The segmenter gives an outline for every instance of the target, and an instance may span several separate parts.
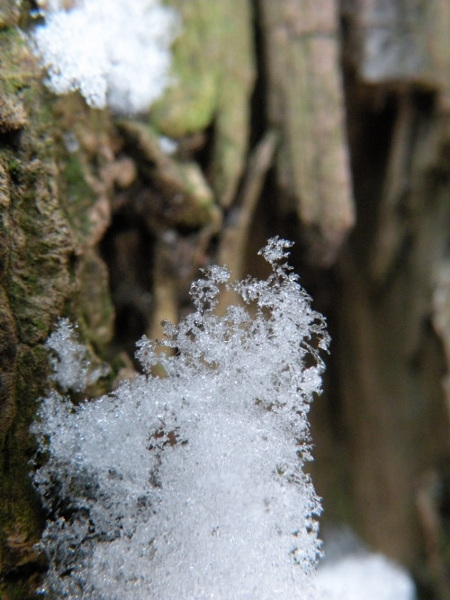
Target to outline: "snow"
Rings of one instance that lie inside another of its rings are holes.
[[[417,600],[415,585],[411,576],[405,568],[379,553],[373,553],[349,527],[341,525],[330,528],[324,533],[324,556],[319,565],[317,572],[317,582],[321,595],[321,600]]]
[[[73,327],[70,323],[68,319],[61,319],[58,324],[58,328],[51,334],[47,340],[46,345],[51,352],[50,359],[50,363],[53,369],[53,378],[65,393],[70,390],[75,391],[84,391],[86,386],[89,364],[86,347],[79,343]]]
[[[79,90],[89,105],[96,108],[103,108],[108,105],[114,111],[121,114],[134,114],[147,112],[150,106],[163,92],[170,80],[169,73],[171,61],[170,46],[178,28],[178,20],[174,11],[164,6],[157,0],[109,0],[78,0],[70,10],[63,10],[62,1],[49,2],[46,9],[39,12],[45,16],[45,22],[35,28],[34,32],[28,37],[31,47],[48,73],[47,86],[58,95]]]
[[[49,559],[49,568],[40,592],[75,600],[276,600],[316,600],[315,567],[322,548],[317,536],[320,502],[303,467],[310,454],[307,414],[312,397],[320,391],[323,365],[316,342],[325,349],[328,341],[322,316],[310,308],[310,299],[285,261],[288,243],[275,237],[262,252],[273,268],[267,281],[250,279],[231,284],[226,267],[212,267],[191,287],[194,309],[178,326],[165,323],[165,337],[160,343],[141,338],[136,352],[145,373],[122,383],[114,393],[76,407],[54,390],[43,401],[33,430],[48,461],[34,470],[33,479],[49,517],[39,545]],[[76,363],[81,353],[69,325],[63,321],[48,344],[57,354],[64,339],[65,355]],[[67,388],[83,386],[83,359],[76,369],[64,360],[54,360],[55,378]],[[243,297],[243,306],[231,306],[222,318],[214,312],[222,288],[233,288]],[[168,376],[154,377],[152,369],[159,362]],[[78,385],[73,382],[75,372],[81,373]]]
[[[405,569],[394,563],[383,555],[374,553],[358,553],[346,556],[338,560],[330,562],[318,569],[318,584],[323,593],[322,600],[416,600],[415,587],[412,579]]]

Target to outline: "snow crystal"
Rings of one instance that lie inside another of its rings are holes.
[[[212,267],[191,287],[194,311],[177,326],[165,323],[165,338],[158,343],[142,338],[136,346],[145,373],[125,382],[111,394],[75,407],[55,391],[43,400],[33,431],[48,461],[34,471],[33,480],[49,516],[40,544],[50,564],[40,593],[76,600],[316,600],[315,567],[321,549],[317,534],[320,503],[302,466],[309,453],[308,408],[314,394],[320,391],[323,365],[317,346],[328,344],[322,316],[311,309],[310,300],[289,267],[282,264],[289,243],[274,237],[263,253],[273,270],[266,282],[249,278],[233,284],[225,267]],[[242,296],[243,306],[231,306],[222,318],[215,313],[218,295],[223,288],[233,289]],[[76,354],[79,344],[68,335],[64,321],[52,339],[63,339]],[[160,364],[167,374],[164,378],[152,375],[153,366]]]
[[[86,348],[77,341],[77,337],[71,324],[68,319],[60,319],[57,330],[52,333],[47,340],[46,345],[52,352],[50,358],[50,362],[53,369],[53,378],[65,393],[70,390],[79,392],[84,390],[86,386],[89,363]]]
[[[64,10],[60,1],[49,3],[45,15],[45,23],[36,27],[29,39],[32,48],[48,72],[48,86],[58,95],[79,89],[90,106],[102,108],[108,104],[117,113],[133,113],[146,112],[153,101],[161,95],[168,83],[171,57],[169,48],[177,28],[177,19],[174,11],[161,5],[159,0],[112,0],[108,2],[101,0],[80,0],[69,10]]]

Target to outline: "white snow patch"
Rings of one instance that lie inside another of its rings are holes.
[[[165,324],[165,339],[158,343],[143,338],[138,344],[137,355],[146,373],[124,383],[113,393],[77,407],[54,391],[43,401],[33,430],[48,461],[37,469],[32,478],[49,516],[40,544],[50,563],[41,593],[72,600],[316,600],[315,567],[322,548],[317,537],[320,502],[302,466],[309,456],[309,429],[307,415],[313,395],[320,391],[323,364],[316,345],[326,347],[328,339],[321,315],[311,309],[310,300],[288,265],[284,265],[287,243],[274,237],[263,252],[274,270],[266,281],[250,279],[231,284],[225,267],[213,267],[191,287],[195,310],[177,326]],[[243,306],[230,306],[223,318],[214,313],[220,289],[233,288],[243,297]],[[49,345],[56,350],[64,340],[68,357],[78,355],[78,344],[64,321]],[[152,367],[159,362],[168,374],[163,378],[152,376]],[[65,383],[60,370],[71,367],[61,360],[56,364],[58,381]],[[76,373],[71,373],[65,385],[76,386]],[[176,349],[176,354],[160,355],[163,348]]]
[[[53,0],[41,11],[45,16],[45,23],[36,27],[29,39],[32,48],[49,74],[47,82],[50,89],[58,94],[79,90],[89,105],[98,108],[109,106],[116,112],[123,114],[147,112],[150,106],[163,92],[169,82],[169,70],[171,62],[170,46],[177,32],[178,20],[174,11],[162,5],[159,0],[80,0],[69,10],[63,10],[61,1]]]
[[[411,577],[405,569],[391,561],[382,554],[367,553],[350,555],[333,562],[327,563],[319,568],[317,577],[319,589],[323,592],[322,600],[415,600],[416,596],[414,583]]]

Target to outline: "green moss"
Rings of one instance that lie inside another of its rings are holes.
[[[87,212],[96,199],[93,191],[86,181],[86,176],[78,155],[74,154],[68,154],[63,162],[62,173],[62,185],[64,188],[64,197],[67,211],[71,221],[77,230],[81,231],[85,234],[89,233],[91,226],[87,218]]]
[[[0,75],[0,89],[4,92],[11,94],[17,93],[21,88],[27,84],[31,77],[35,75],[35,62],[32,58],[26,45],[23,36],[15,26],[0,30],[0,53],[2,65],[2,69]]]
[[[84,176],[79,158],[76,154],[67,155],[67,159],[64,163],[63,177],[71,194],[71,197],[76,200],[86,195],[91,195],[92,192],[84,180]]]
[[[252,10],[250,0],[189,0],[170,0],[169,4],[182,15],[181,33],[173,45],[173,82],[160,100],[152,108],[150,117],[153,125],[163,134],[176,138],[203,130],[215,122],[215,139],[213,157],[213,186],[221,204],[229,206],[236,191],[238,181],[242,173],[249,135],[250,101],[255,73],[253,51]]]
[[[180,33],[173,45],[173,83],[160,100],[152,107],[151,118],[158,130],[169,136],[178,137],[206,128],[212,121],[217,107],[220,84],[224,65],[220,58],[221,30],[223,26],[223,2],[219,0],[170,0],[167,4],[176,9],[181,16],[181,24]]]
[[[0,31],[0,57],[1,62],[0,77],[0,102],[2,106],[0,117],[0,133],[21,133],[20,142],[24,150],[28,148],[41,159],[47,159],[51,156],[53,149],[50,141],[55,117],[53,113],[53,104],[49,100],[49,94],[41,85],[41,72],[37,61],[28,48],[23,35],[15,26],[4,30]],[[11,161],[11,168],[13,175],[18,167],[18,162]]]
[[[12,156],[11,156],[7,163],[8,171],[11,177],[17,181],[20,181],[22,177],[23,171],[23,167],[21,161],[19,161],[16,157]]]
[[[0,48],[3,53],[2,58],[8,66],[8,70],[6,72],[16,71],[17,73],[21,73],[20,61],[18,61],[13,51],[16,46],[24,47],[24,42],[23,37],[19,30],[15,27],[7,27],[0,30]]]

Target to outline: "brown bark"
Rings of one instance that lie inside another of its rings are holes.
[[[354,213],[345,130],[343,93],[339,63],[338,8],[335,0],[283,0],[279,2],[265,1],[260,2],[268,84],[267,97],[269,122],[280,130],[282,138],[278,156],[277,173],[280,190],[288,204],[293,204],[297,212],[314,261],[323,265],[331,265],[341,244],[354,222]]]
[[[325,505],[324,524],[348,520],[369,544],[411,567],[437,599],[450,597],[444,549],[450,547],[448,521],[450,490],[449,446],[450,300],[449,252],[450,195],[448,81],[450,49],[448,0],[407,2],[380,0],[229,0],[170,1],[184,12],[186,29],[174,48],[179,83],[150,112],[150,121],[113,119],[107,111],[91,111],[77,94],[56,98],[43,88],[35,61],[16,32],[17,23],[27,24],[27,8],[11,1],[0,9],[0,487],[0,594],[5,600],[30,598],[44,564],[33,548],[44,519],[28,482],[29,460],[35,445],[28,432],[39,397],[48,389],[48,365],[43,343],[60,315],[79,322],[81,335],[96,361],[110,360],[111,377],[99,383],[102,390],[131,367],[135,341],[144,333],[161,336],[160,320],[176,320],[189,306],[188,290],[200,267],[216,261],[226,262],[237,277],[259,273],[260,264],[250,258],[269,235],[279,234],[298,242],[293,257],[303,282],[328,316],[333,342],[325,394],[312,412],[315,453],[314,478]],[[175,137],[179,148],[167,157],[157,144],[160,133]]]
[[[336,264],[339,281],[336,349],[340,383],[341,421],[349,464],[349,480],[354,516],[366,539],[386,553],[417,569],[423,559],[428,562],[437,597],[449,598],[448,574],[443,567],[443,545],[432,548],[424,542],[431,534],[424,504],[433,508],[435,525],[445,537],[443,515],[439,516],[440,498],[423,481],[438,480],[445,486],[449,449],[449,424],[448,397],[444,385],[449,366],[445,350],[447,334],[445,318],[449,297],[441,275],[446,272],[449,218],[446,149],[448,137],[447,84],[436,64],[445,65],[448,42],[429,23],[446,20],[447,4],[368,2],[343,2],[343,18],[348,33],[343,53],[346,70],[346,98],[353,177],[358,220],[350,243]],[[436,308],[437,294],[441,304]]]

